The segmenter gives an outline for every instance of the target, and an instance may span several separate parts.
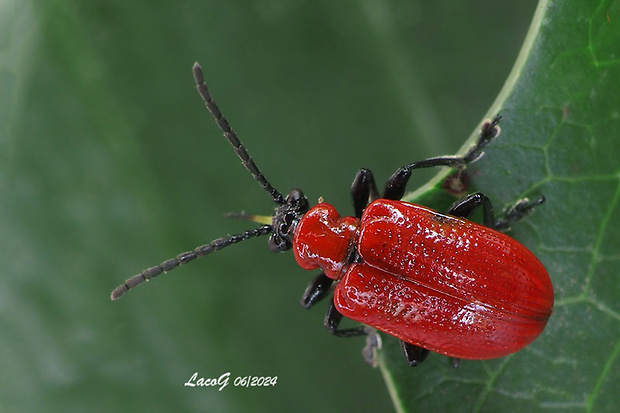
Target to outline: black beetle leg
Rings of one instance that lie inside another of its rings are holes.
[[[324,324],[330,333],[338,337],[350,337],[365,336],[367,337],[365,347],[361,350],[367,363],[373,367],[377,365],[377,351],[381,346],[381,341],[380,337],[374,328],[367,326],[362,326],[344,329],[337,328],[344,317],[335,307],[333,300],[329,306],[326,313]]]
[[[425,360],[428,355],[430,351],[406,342],[401,340],[401,348],[409,366],[415,367]]]
[[[379,198],[378,190],[371,169],[362,168],[357,173],[351,187],[351,192],[355,214],[354,216],[358,218],[362,216],[363,211],[369,202]]]
[[[511,223],[517,221],[530,214],[533,208],[543,203],[545,199],[543,195],[534,201],[530,201],[526,198],[518,201],[506,211],[503,217],[496,220],[494,216],[492,204],[488,197],[481,193],[473,193],[457,201],[453,204],[448,212],[451,215],[466,218],[479,206],[483,206],[483,222],[485,226],[499,230],[505,230],[509,229]]]
[[[340,337],[349,337],[362,336],[367,334],[363,326],[344,329],[338,329],[340,323],[344,317],[335,307],[333,300],[328,307],[324,321],[325,326],[331,334]]]
[[[482,126],[476,144],[463,156],[446,156],[431,158],[420,161],[401,167],[390,177],[385,186],[382,198],[396,200],[401,199],[405,192],[407,184],[410,178],[412,170],[417,169],[444,166],[448,166],[458,168],[464,168],[468,164],[475,161],[481,157],[483,153],[482,149],[499,134],[499,127],[497,126],[501,118],[500,116],[496,116],[492,121],[485,122]]]
[[[333,282],[333,280],[329,278],[322,273],[321,273],[311,281],[308,285],[306,289],[301,298],[300,303],[304,308],[308,309],[328,295],[331,286]]]
[[[477,193],[470,194],[456,201],[449,209],[448,214],[459,217],[466,218],[477,208],[481,206],[483,207],[483,222],[485,226],[492,228],[496,227],[492,204],[488,197],[479,192]]]

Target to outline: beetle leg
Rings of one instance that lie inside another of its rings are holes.
[[[499,127],[497,126],[501,118],[500,116],[496,116],[492,121],[484,123],[475,145],[463,156],[446,156],[431,158],[420,161],[401,167],[390,177],[385,186],[383,196],[386,199],[397,200],[401,199],[405,192],[407,184],[413,170],[417,169],[443,166],[447,166],[459,168],[465,168],[467,164],[475,161],[483,155],[483,148],[499,134]]]
[[[379,198],[379,195],[372,171],[370,169],[362,168],[357,173],[351,187],[351,192],[355,214],[354,217],[361,218],[363,211],[369,202]]]
[[[530,214],[533,208],[543,203],[545,199],[543,195],[534,201],[530,201],[526,198],[518,201],[505,212],[504,217],[495,220],[491,201],[482,193],[473,193],[455,202],[447,213],[459,217],[467,218],[473,211],[476,207],[483,206],[483,222],[485,226],[501,231],[510,229],[510,224],[521,219]]]
[[[430,351],[406,342],[401,340],[401,348],[408,363],[410,367],[415,367],[424,361],[430,352]]]
[[[545,197],[541,195],[539,198],[533,201],[529,201],[529,199],[525,198],[518,201],[506,211],[503,218],[497,219],[495,225],[495,229],[500,230],[508,230],[511,223],[517,221],[530,214],[533,208],[541,204],[545,201]]]
[[[362,351],[365,361],[371,366],[376,367],[377,363],[377,350],[381,348],[381,339],[380,337],[374,328],[367,326],[353,327],[355,328],[339,329],[338,327],[344,316],[335,308],[335,306],[332,300],[329,306],[326,313],[324,324],[330,333],[338,337],[349,337],[366,336],[366,344]]]
[[[410,179],[412,170],[417,169],[441,166],[449,166],[461,168],[465,166],[465,162],[463,161],[463,157],[456,156],[452,157],[447,156],[443,157],[431,158],[413,163],[409,165],[401,167],[391,176],[384,187],[383,198],[393,200],[400,200],[404,195],[408,181]]]
[[[324,323],[325,326],[331,334],[340,337],[353,337],[358,336],[367,335],[367,331],[362,327],[356,327],[344,329],[338,329],[339,325],[343,318],[343,316],[335,307],[333,300],[329,305],[325,316]]]
[[[448,214],[458,217],[466,218],[478,207],[483,206],[483,222],[485,226],[492,228],[496,228],[496,227],[492,204],[488,197],[479,192],[477,193],[470,194],[456,201],[449,209]]]
[[[329,292],[331,286],[333,282],[333,280],[329,278],[322,273],[321,273],[311,281],[308,285],[306,289],[301,298],[300,303],[304,308],[308,309],[325,297]]]

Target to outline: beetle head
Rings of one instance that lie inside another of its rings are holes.
[[[298,223],[303,215],[309,210],[309,204],[308,200],[301,190],[293,188],[286,197],[285,203],[278,205],[275,209],[272,221],[272,232],[269,239],[269,247],[274,252],[286,251],[292,248],[293,237]]]

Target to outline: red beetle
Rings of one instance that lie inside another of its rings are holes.
[[[360,169],[351,187],[355,216],[340,216],[333,206],[322,202],[311,208],[307,199],[299,189],[292,189],[285,198],[263,176],[214,102],[205,84],[200,66],[195,64],[193,70],[198,90],[206,105],[244,165],[278,205],[272,217],[243,216],[267,224],[240,234],[221,238],[148,269],[129,279],[113,291],[111,299],[116,300],[131,288],[179,265],[249,238],[270,234],[269,245],[272,251],[293,250],[297,263],[306,270],[320,269],[321,273],[309,284],[301,300],[302,307],[309,308],[332,292],[332,284],[336,282],[324,324],[334,336],[376,336],[375,328],[400,339],[409,365],[416,366],[432,351],[459,359],[488,359],[508,355],[528,345],[542,332],[553,309],[553,288],[546,270],[535,256],[520,243],[500,232],[544,201],[543,197],[531,202],[526,199],[519,201],[500,219],[495,219],[491,202],[481,193],[471,194],[456,202],[445,215],[425,207],[400,201],[413,169],[441,166],[461,168],[481,157],[483,148],[499,134],[499,117],[483,124],[477,143],[463,156],[447,156],[427,159],[399,168],[388,181],[380,198],[371,170]],[[482,207],[484,226],[466,219],[477,207]],[[367,325],[343,329],[338,326],[344,316]],[[366,353],[369,362],[373,362],[371,353]]]

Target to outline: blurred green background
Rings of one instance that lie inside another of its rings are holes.
[[[379,372],[365,365],[359,353],[364,340],[332,338],[322,327],[324,303],[307,312],[297,302],[313,274],[297,268],[291,254],[270,254],[264,239],[249,241],[167,274],[112,303],[109,292],[131,274],[220,236],[241,231],[253,225],[221,217],[231,210],[270,215],[273,204],[243,168],[206,111],[194,88],[190,66],[199,60],[214,97],[263,172],[281,192],[300,186],[313,202],[321,195],[344,213],[350,211],[349,188],[356,171],[363,166],[372,168],[380,184],[399,166],[429,156],[455,152],[480,122],[515,62],[537,1],[501,2],[482,0],[467,3],[365,0],[357,2],[274,0],[248,1],[137,1],[1,0],[0,5],[0,242],[1,274],[0,411],[277,411],[388,411],[393,408]],[[182,385],[196,371],[201,377],[216,377],[227,371],[233,376],[279,376],[273,388],[187,388]],[[412,180],[412,190],[432,174],[422,173]]]

